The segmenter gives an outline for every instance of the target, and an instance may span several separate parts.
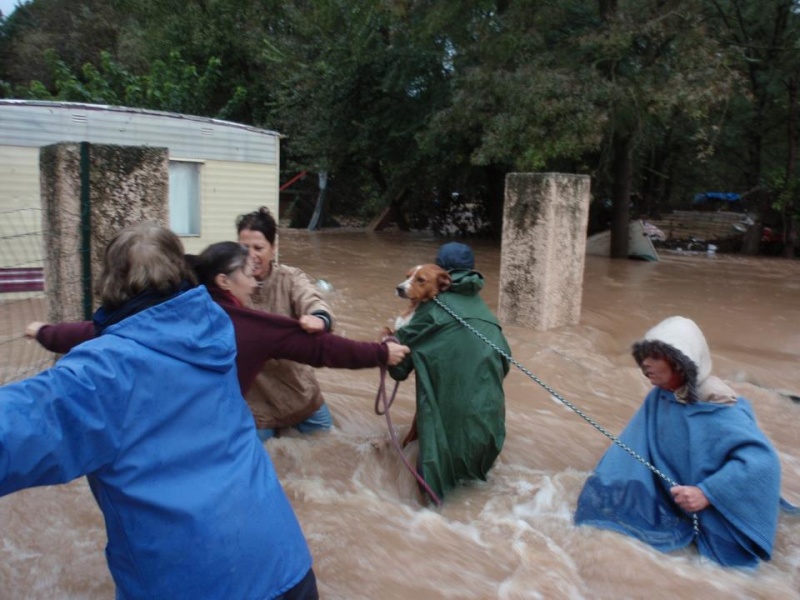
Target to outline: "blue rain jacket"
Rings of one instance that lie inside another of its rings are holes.
[[[65,483],[85,474],[104,516],[108,535],[107,561],[116,584],[118,598],[271,599],[294,587],[311,568],[312,560],[303,534],[266,452],[256,436],[253,419],[241,395],[234,365],[236,350],[231,321],[201,286],[112,325],[99,337],[78,346],[59,361],[56,366],[32,378],[0,388],[0,496],[31,486]]]

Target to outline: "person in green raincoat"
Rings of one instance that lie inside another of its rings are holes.
[[[400,342],[411,347],[412,352],[402,363],[388,369],[392,379],[403,381],[416,369],[416,421],[403,444],[419,438],[418,472],[440,500],[459,483],[471,480],[484,480],[502,449],[505,437],[505,403],[503,380],[509,370],[509,361],[435,302],[431,301],[418,306],[411,321],[395,333]],[[510,357],[511,352],[498,321],[479,294],[484,284],[484,277],[474,269],[474,256],[468,245],[452,242],[441,246],[435,263],[449,271],[452,284],[449,290],[439,294],[438,299]]]

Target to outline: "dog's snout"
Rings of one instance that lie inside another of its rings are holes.
[[[401,298],[406,298],[406,289],[403,284],[396,286],[396,295]]]

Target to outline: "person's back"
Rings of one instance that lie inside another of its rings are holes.
[[[301,530],[269,460],[255,434],[251,416],[240,393],[234,362],[236,351],[231,321],[202,287],[183,292],[117,320],[118,311],[109,312],[98,337],[75,348],[50,369],[33,378],[0,388],[0,496],[25,487],[66,482],[85,474],[104,516],[108,535],[107,560],[121,598],[271,598],[292,589],[310,573],[311,557]]]
[[[121,588],[131,590],[131,597],[196,598],[268,597],[293,587],[311,567],[311,558],[301,531],[267,456],[254,433],[252,418],[242,398],[233,365],[236,350],[230,320],[209,298],[205,291],[197,288],[170,302],[127,319],[84,347],[83,351],[103,354],[105,360],[121,364],[135,359],[137,372],[128,379],[118,374],[109,395],[129,394],[119,421],[121,427],[115,460],[88,478],[105,514],[117,516],[118,523],[108,519],[110,564]]]

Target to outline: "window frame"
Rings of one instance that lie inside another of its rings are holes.
[[[169,157],[169,188],[168,192],[169,226],[179,237],[202,237],[202,188],[204,160]],[[181,190],[181,197],[176,198],[174,194],[178,194],[173,177],[180,175],[172,170],[175,165],[186,166],[192,166],[193,175],[189,191]]]

